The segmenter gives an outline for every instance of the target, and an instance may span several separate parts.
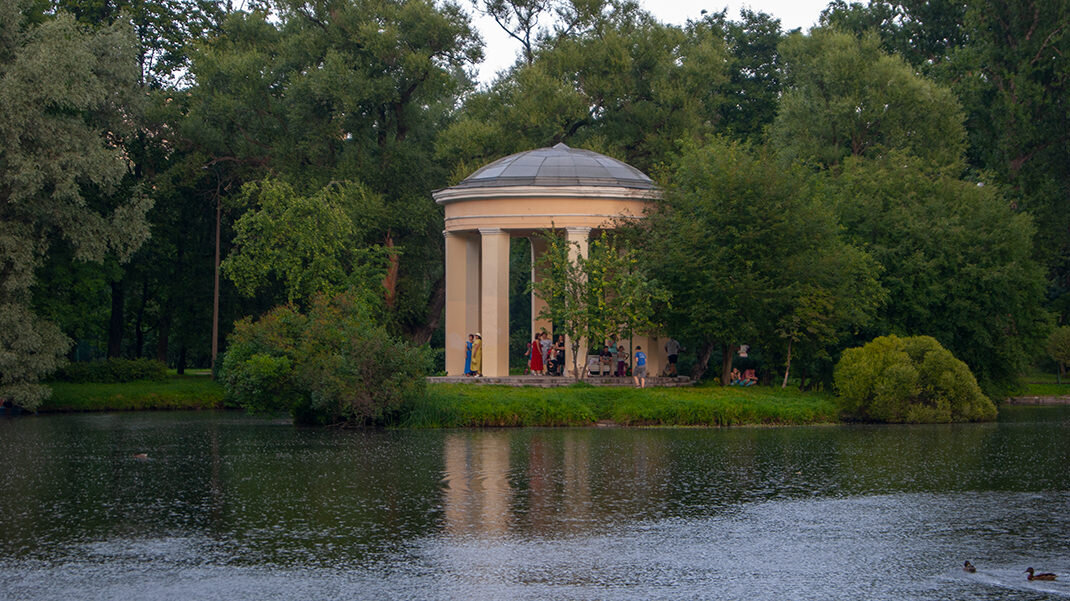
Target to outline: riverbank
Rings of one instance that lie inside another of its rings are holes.
[[[840,421],[832,395],[769,387],[722,387],[715,385],[680,388],[597,387],[578,385],[556,388],[527,388],[491,385],[475,386],[468,384],[429,384],[424,398],[409,404],[388,426],[404,428],[606,426],[688,426],[793,425],[835,423]],[[41,413],[64,412],[141,410],[216,409],[224,407],[224,391],[218,383],[203,375],[173,376],[163,382],[136,382],[117,384],[79,384],[52,382],[53,396],[38,409]]]
[[[839,422],[837,407],[831,395],[768,387],[752,387],[748,388],[709,386],[682,388],[653,388],[572,386],[559,388],[519,388],[503,386],[474,386],[462,384],[431,384],[424,399],[409,406],[395,425],[406,428],[593,426],[705,426],[826,424]]]
[[[148,410],[213,409],[224,408],[224,392],[222,386],[206,375],[173,375],[164,381],[142,381],[123,383],[81,383],[53,382],[48,384],[52,389],[52,396],[39,407],[38,411],[46,413],[57,412]]]

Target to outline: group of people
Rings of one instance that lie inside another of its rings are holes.
[[[730,385],[735,386],[750,386],[756,384],[758,380],[754,369],[747,369],[741,374],[739,370],[735,368],[733,368],[730,373]]]
[[[623,345],[619,345],[615,337],[611,337],[609,343],[603,346],[599,354],[599,372],[602,376],[611,373],[617,377],[626,377],[627,373],[627,365],[629,356],[628,352]]]
[[[482,376],[481,367],[482,369],[482,339],[480,333],[468,334],[466,345],[466,355],[464,373],[467,376]]]
[[[524,356],[528,358],[529,373],[536,375],[543,375],[560,376],[564,373],[565,353],[565,343],[563,335],[559,335],[556,342],[552,341],[549,334],[544,332],[535,335],[533,340],[528,346]]]

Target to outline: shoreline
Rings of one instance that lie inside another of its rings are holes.
[[[840,417],[835,399],[831,394],[773,387],[722,387],[710,384],[637,389],[630,385],[530,386],[518,386],[513,383],[442,383],[431,381],[423,397],[410,402],[400,411],[379,426],[394,429],[530,427],[649,428],[672,427],[695,428],[732,427],[770,427],[812,425],[831,425],[853,423]],[[120,384],[90,384],[52,383],[54,396],[39,407],[37,414],[52,414],[121,411],[239,410],[227,404],[221,385],[203,376],[173,376],[164,382],[135,382]],[[1005,399],[999,406],[1070,406],[1070,395],[1024,395]],[[0,411],[0,416],[29,415],[35,413],[9,409]]]

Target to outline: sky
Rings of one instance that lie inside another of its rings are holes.
[[[779,18],[784,32],[799,27],[805,31],[816,24],[821,11],[828,5],[829,0],[732,0],[728,2],[721,0],[639,0],[642,7],[663,22],[681,25],[689,19],[697,19],[703,9],[712,12],[728,7],[728,18],[738,19],[740,8],[747,7],[756,11],[765,12]],[[515,60],[519,45],[500,29],[492,19],[474,14],[474,22],[481,33],[486,45],[484,50],[485,58],[479,69],[479,82],[489,83],[497,72],[509,67]]]

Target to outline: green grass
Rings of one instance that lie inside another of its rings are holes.
[[[426,398],[409,406],[396,425],[413,428],[518,426],[583,426],[605,421],[632,426],[672,425],[679,426],[780,425],[834,423],[839,421],[835,402],[830,395],[767,387],[738,388],[728,387],[663,388],[595,387],[582,385],[558,388],[523,388],[461,384],[429,384]]]
[[[163,382],[145,381],[113,384],[52,382],[48,384],[52,389],[52,397],[37,409],[42,412],[134,410],[155,409],[209,409],[222,407],[224,394],[221,385],[203,375],[172,376]]]
[[[1020,382],[1020,386],[1012,391],[1012,396],[1038,396],[1051,397],[1070,396],[1070,376],[1063,378],[1061,384],[1057,382],[1057,375],[1052,372],[1032,371],[1022,375]]]

